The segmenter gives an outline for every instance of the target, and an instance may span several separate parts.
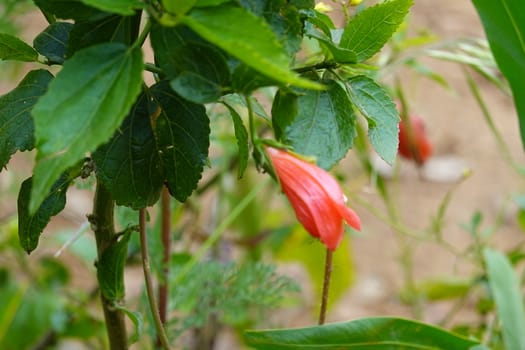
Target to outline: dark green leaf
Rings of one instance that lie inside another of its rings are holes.
[[[499,67],[509,82],[513,95],[515,104],[519,119],[522,143],[525,148],[525,99],[523,99],[523,91],[525,91],[525,81],[523,78],[525,75],[525,7],[523,1],[519,0],[472,0],[475,6],[483,24],[492,51]]]
[[[40,235],[49,222],[51,217],[56,215],[63,210],[66,202],[66,191],[72,179],[70,177],[68,173],[64,173],[60,178],[52,187],[42,203],[38,208],[34,214],[30,214],[29,207],[32,184],[33,178],[29,178],[23,182],[19,193],[18,200],[19,239],[22,247],[29,254],[37,247]]]
[[[305,10],[301,11],[301,13],[307,16],[308,22],[314,24],[317,28],[321,29],[324,34],[329,37],[331,36],[331,30],[335,29],[335,26],[329,16],[323,13],[317,11],[313,9]]]
[[[33,44],[35,48],[39,53],[47,58],[50,64],[61,64],[65,61],[66,49],[68,43],[70,31],[73,27],[73,24],[66,22],[55,22],[49,26],[33,40]]]
[[[247,166],[249,154],[248,135],[246,128],[243,122],[241,117],[233,107],[226,103],[223,103],[229,110],[232,117],[239,153],[238,178],[242,178],[244,172]]]
[[[0,98],[0,169],[4,167],[8,162],[12,154],[18,150],[22,151],[31,150],[34,146],[34,125],[30,113],[38,98],[45,93],[48,83],[52,80],[53,76],[46,70],[36,70],[28,73],[16,88],[9,93]]]
[[[387,163],[392,164],[396,157],[398,146],[398,134],[399,114],[394,103],[386,91],[378,84],[373,80],[365,76],[357,76],[352,78],[348,81],[350,88],[350,94],[353,102],[367,119],[368,123],[368,135],[371,143],[376,151]]]
[[[253,91],[261,87],[276,85],[280,82],[274,80],[243,63],[238,63],[234,70],[232,74],[232,87],[234,91],[246,94],[249,94]]]
[[[100,19],[84,21],[76,23],[71,31],[67,49],[67,56],[72,56],[77,50],[98,44],[108,42],[120,42],[130,46],[138,35],[140,24],[140,14],[132,16],[128,16],[110,15]]]
[[[170,193],[179,201],[184,201],[197,186],[202,174],[203,168],[207,161],[208,153],[210,129],[209,122],[204,106],[192,103],[183,99],[171,90],[167,82],[163,81],[150,89],[155,101],[161,110],[153,123],[159,153]]]
[[[107,16],[108,14],[97,9],[83,4],[80,0],[34,0],[36,5],[45,12],[62,19],[73,19],[77,21],[99,19]]]
[[[217,83],[202,76],[196,73],[186,71],[183,72],[170,82],[170,85],[174,91],[187,100],[196,103],[208,103],[216,101],[222,94],[221,87]]]
[[[321,43],[321,46],[325,47],[330,53],[335,61],[339,63],[357,63],[357,57],[355,52],[351,50],[337,46],[333,41],[331,37],[329,37],[323,33],[314,28],[311,23],[306,23],[306,35],[317,40]]]
[[[356,117],[346,91],[340,84],[332,80],[323,81],[327,89],[323,91],[303,90],[298,92],[297,103],[297,113],[294,117],[285,115],[291,110],[283,103],[279,103],[276,108],[272,110],[273,118],[279,119],[273,122],[278,125],[282,133],[281,140],[285,143],[291,145],[296,152],[304,155],[317,157],[317,164],[321,167],[326,169],[330,168],[343,158],[351,147],[356,133],[355,129]],[[284,111],[277,110],[280,106]]]
[[[141,87],[143,62],[141,49],[137,47],[131,49],[122,44],[100,44],[80,51],[65,62],[63,68],[51,83],[46,94],[39,99],[32,112],[35,123],[36,146],[38,150],[30,208],[33,213],[62,171],[84,157],[86,152],[94,151],[98,146],[109,139],[120,125],[135,101]]]
[[[380,50],[395,32],[406,16],[414,0],[390,0],[365,9],[362,11],[346,25],[340,43],[340,47],[351,50],[356,53],[358,61],[361,62],[371,57]]]
[[[128,244],[131,234],[131,230],[129,230],[120,235],[119,239],[106,248],[97,262],[97,277],[102,295],[108,300],[116,302],[121,301],[124,297],[125,293],[124,282],[124,266],[126,261]]]
[[[109,142],[99,147],[93,155],[96,166],[97,176],[111,193],[117,204],[128,206],[134,209],[140,209],[154,204],[158,200],[163,183],[159,158],[150,121],[150,116],[154,111],[146,95],[141,95],[128,116]]]
[[[138,0],[113,0],[109,1],[105,0],[80,0],[85,4],[101,10],[122,15],[127,16],[135,14],[135,10],[143,8],[143,3]]]
[[[208,7],[215,6],[232,1],[230,0],[197,0],[195,4],[193,5],[196,7]]]
[[[278,90],[273,101],[272,110],[272,124],[274,131],[276,139],[280,140],[285,132],[286,127],[290,126],[298,114],[298,95],[292,91],[286,90]]]
[[[364,349],[383,350],[402,350],[417,349],[440,350],[469,350],[480,343],[473,340],[467,339],[433,326],[414,321],[397,318],[380,317],[376,318],[366,318],[348,322],[328,324],[321,326],[293,329],[254,331],[245,331],[245,338],[248,345],[259,350],[299,350],[308,349],[359,350]]]
[[[8,34],[0,33],[0,60],[12,60],[30,62],[36,61],[38,57],[38,53],[30,46],[21,40],[14,36]]]
[[[520,284],[510,263],[506,257],[498,251],[492,250],[488,248],[484,250],[484,256],[487,269],[489,284],[496,306],[498,317],[501,323],[505,349],[525,349],[525,334],[523,331],[525,328],[525,312]]]
[[[191,11],[188,16],[182,18],[182,22],[186,24],[205,39],[216,45],[256,70],[282,83],[308,88],[319,89],[320,85],[308,80],[299,77],[288,68],[290,62],[277,38],[265,22],[247,10],[227,4],[209,8],[196,8]]]

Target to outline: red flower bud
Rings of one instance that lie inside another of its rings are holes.
[[[414,159],[418,164],[422,164],[432,155],[432,146],[426,135],[423,120],[416,116],[414,116],[409,119],[411,123],[413,136],[412,141],[409,135],[409,133],[405,124],[402,120],[399,125],[399,154],[406,159]]]
[[[311,235],[319,239],[329,249],[333,251],[338,247],[343,237],[344,230],[343,221],[355,229],[360,231],[360,219],[356,213],[345,205],[345,197],[337,181],[326,171],[283,150],[267,147],[267,152],[270,157],[284,193],[289,200],[299,221]]]

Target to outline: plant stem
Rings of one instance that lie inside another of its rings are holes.
[[[326,253],[324,276],[322,295],[320,312],[318,325],[323,325],[325,322],[329,291],[332,269],[333,251],[327,248]]]
[[[141,247],[142,262],[146,286],[147,296],[154,321],[158,339],[159,339],[162,346],[165,350],[169,350],[169,343],[161,321],[155,300],[149,260],[146,232],[146,209],[139,209],[139,227]]]
[[[323,69],[333,69],[337,67],[337,63],[333,62],[322,62],[309,66],[301,67],[293,69],[295,72],[299,73],[303,73],[316,70]]]
[[[168,285],[169,265],[171,249],[170,248],[171,218],[170,195],[166,187],[164,187],[162,192],[161,203],[161,238],[163,249],[163,254],[161,275],[158,292],[158,303],[160,319],[163,325],[166,325],[168,304]],[[161,341],[158,338],[158,343]]]
[[[97,247],[98,259],[100,259],[107,248],[115,242],[117,236],[114,227],[114,201],[108,190],[99,182],[97,182],[94,200],[93,214],[88,217],[94,232]],[[105,298],[101,292],[101,299],[109,341],[110,350],[123,350],[128,349],[127,336],[124,313],[113,306],[114,302]]]

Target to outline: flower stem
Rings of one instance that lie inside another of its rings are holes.
[[[164,187],[162,192],[161,203],[161,238],[163,249],[163,255],[161,275],[161,279],[159,285],[158,295],[159,313],[160,319],[163,325],[166,325],[168,304],[168,278],[169,272],[170,250],[171,214],[170,199],[170,195],[166,187]],[[161,342],[159,338],[157,342]]]
[[[89,220],[92,226],[94,232],[97,248],[98,257],[99,261],[106,249],[112,245],[116,239],[116,235],[114,227],[114,201],[108,190],[99,182],[97,182],[95,195],[94,199],[93,214],[89,216]],[[109,345],[111,350],[124,350],[128,349],[124,312],[114,307],[113,301],[109,300],[101,293],[101,301],[104,314],[106,328],[109,340]]]
[[[333,251],[327,248],[326,253],[325,267],[324,274],[323,288],[322,293],[321,306],[318,325],[323,325],[325,322],[327,306],[329,290],[332,270],[332,265]]]
[[[142,262],[145,279],[147,295],[151,312],[153,317],[158,338],[159,339],[163,349],[169,350],[169,343],[160,318],[155,299],[151,274],[151,270],[149,262],[148,249],[146,233],[146,209],[139,209],[139,227],[141,247]]]

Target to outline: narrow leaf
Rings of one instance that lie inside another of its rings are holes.
[[[371,144],[379,155],[387,162],[391,164],[395,159],[398,147],[398,133],[399,115],[395,105],[386,91],[378,84],[373,80],[365,76],[357,76],[349,79],[350,94],[353,102],[367,119],[368,123],[368,134]]]
[[[286,116],[286,120],[273,121],[278,123],[282,133],[281,141],[292,146],[294,150],[300,154],[317,157],[317,164],[323,168],[329,169],[345,156],[347,152],[351,147],[356,133],[355,129],[356,117],[345,89],[338,83],[332,80],[322,81],[327,86],[325,91],[303,90],[298,92],[297,103],[297,113],[294,117]],[[287,114],[277,110],[284,107],[286,111],[290,111],[285,103],[281,103],[272,112],[273,118],[281,118]]]
[[[0,33],[0,60],[10,60],[30,62],[36,61],[38,57],[38,53],[30,46],[21,40],[14,36],[4,33]]]
[[[47,58],[49,64],[61,64],[65,61],[66,49],[68,43],[70,31],[73,27],[73,24],[66,22],[55,22],[49,26],[33,40],[33,44],[35,48],[39,53]]]
[[[282,83],[295,85],[301,87],[315,89],[322,88],[319,84],[299,77],[288,68],[289,60],[278,40],[265,21],[242,8],[232,6],[228,4],[209,8],[196,8],[191,11],[188,16],[183,17],[182,21],[204,38],[221,48],[256,70]]]
[[[380,350],[422,349],[435,350],[469,350],[478,345],[479,342],[458,336],[436,327],[414,321],[397,318],[379,317],[375,318],[366,318],[348,322],[336,323],[304,328],[256,331],[245,331],[246,343],[256,349],[261,350],[300,350],[310,348],[314,349],[353,350],[369,349]]]
[[[150,116],[154,111],[146,95],[141,95],[128,116],[109,142],[98,148],[93,155],[96,166],[97,176],[111,193],[117,204],[137,209],[152,205],[158,200],[163,183],[159,158],[150,121]]]
[[[125,294],[124,279],[124,266],[126,262],[128,243],[131,236],[132,229],[129,229],[120,235],[119,239],[106,248],[97,262],[97,277],[102,295],[108,300],[117,302],[123,299]]]
[[[233,107],[226,103],[224,104],[228,109],[232,118],[234,126],[235,135],[237,142],[239,153],[238,174],[238,178],[241,179],[247,166],[249,155],[248,134],[245,126],[243,122],[241,117]]]
[[[499,252],[488,248],[484,250],[484,255],[490,288],[495,301],[497,313],[502,326],[503,338],[506,349],[525,349],[525,334],[523,330],[525,329],[525,312],[520,285],[511,264],[507,258]]]
[[[136,343],[141,337],[143,333],[144,329],[144,321],[142,315],[139,311],[132,311],[124,306],[117,304],[115,304],[115,308],[124,312],[132,322],[134,326],[135,330],[135,332],[130,338],[129,343],[132,344]]]
[[[22,183],[18,198],[18,231],[20,244],[27,253],[30,253],[37,247],[40,235],[49,222],[51,217],[56,215],[64,209],[66,202],[66,192],[71,180],[66,172],[60,178],[54,185],[34,214],[30,214],[29,210],[30,196],[33,178],[29,178]]]
[[[30,211],[34,212],[61,172],[85,156],[86,152],[94,151],[96,147],[110,138],[126,116],[140,91],[142,79],[142,54],[140,48],[129,48],[122,44],[100,44],[80,51],[64,64],[63,68],[50,84],[47,92],[34,107],[33,112],[38,153],[31,199]]]
[[[138,0],[114,0],[110,1],[104,0],[80,0],[85,4],[101,10],[122,15],[127,16],[135,14],[135,10],[143,8],[143,3]]]
[[[509,82],[512,91],[519,120],[521,137],[523,146],[525,147],[525,99],[523,99],[523,91],[525,91],[525,82],[523,78],[525,75],[525,7],[523,1],[519,0],[473,0],[474,7],[475,6],[483,24],[489,43],[495,59],[501,71]]]
[[[210,131],[209,120],[203,105],[192,103],[183,99],[171,90],[167,82],[164,81],[153,86],[150,91],[159,108],[158,113],[153,122],[153,126],[159,153],[170,193],[179,201],[185,201],[196,187],[201,177],[204,166],[207,162]]]
[[[31,110],[40,97],[45,93],[48,84],[54,77],[46,70],[35,70],[28,73],[16,88],[9,93],[0,98],[0,169],[4,167],[8,162],[12,154],[18,151],[25,151],[34,148],[34,124],[30,114]]]
[[[395,32],[406,16],[414,0],[390,0],[365,9],[361,12],[346,25],[340,43],[340,47],[348,49],[356,53],[358,61],[361,62],[371,57],[380,50]]]

